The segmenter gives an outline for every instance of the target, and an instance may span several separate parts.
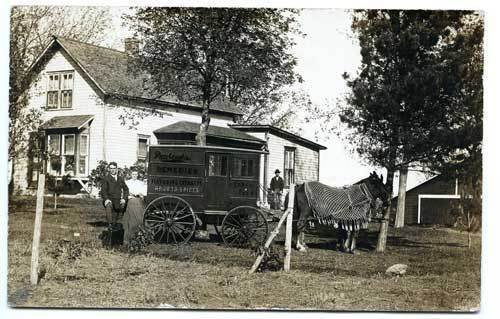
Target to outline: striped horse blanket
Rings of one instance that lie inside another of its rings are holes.
[[[370,220],[370,207],[372,198],[365,185],[361,184],[351,186],[347,188],[336,188],[325,185],[319,182],[307,182],[304,184],[306,197],[315,217],[320,224],[332,226],[335,228],[339,227],[347,231],[358,230],[361,228],[367,228]]]

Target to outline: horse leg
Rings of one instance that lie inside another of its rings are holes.
[[[349,231],[348,231],[344,229],[339,229],[340,237],[340,251],[343,252],[348,252],[349,250]]]
[[[296,188],[295,201],[295,205],[297,222],[297,234],[296,249],[302,252],[307,251],[307,246],[304,241],[304,234],[307,224],[309,217],[312,216],[312,211],[307,201],[304,190],[304,186],[302,185]]]
[[[296,249],[300,251],[301,252],[306,252],[307,250],[307,246],[304,241],[305,234],[304,234],[306,222],[302,217],[303,213],[301,215],[298,222],[297,223],[297,232],[298,232],[297,236],[296,245]]]
[[[338,228],[337,231],[337,249],[338,251],[342,251],[343,249],[343,236],[342,229]]]
[[[353,254],[355,253],[356,245],[356,241],[359,231],[350,231],[349,237],[349,252]]]

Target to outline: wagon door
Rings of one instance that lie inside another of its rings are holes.
[[[205,192],[207,208],[214,210],[226,210],[227,195],[229,182],[229,163],[230,155],[226,153],[206,153],[207,173],[207,180]]]

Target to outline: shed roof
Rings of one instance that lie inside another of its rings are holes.
[[[51,129],[75,129],[79,130],[80,129],[95,117],[92,115],[74,115],[70,116],[56,116],[50,119],[41,125],[41,128],[46,130]]]
[[[32,69],[43,60],[42,57],[46,55],[52,48],[62,48],[82,69],[85,73],[104,94],[111,95],[118,97],[139,99],[148,101],[159,104],[173,104],[177,107],[190,109],[201,111],[203,106],[194,101],[181,101],[175,97],[162,95],[155,90],[149,74],[144,70],[137,67],[137,60],[125,52],[109,48],[94,45],[54,35],[54,39],[51,43],[37,60],[31,68]],[[232,103],[226,100],[221,100],[211,104],[211,110],[216,113],[220,112],[232,115],[239,115],[243,113]]]

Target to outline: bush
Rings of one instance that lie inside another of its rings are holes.
[[[96,168],[92,170],[89,176],[89,185],[98,189],[100,189],[103,178],[108,174],[108,162],[101,160],[98,164]],[[126,179],[131,178],[131,170],[135,168],[138,172],[138,179],[142,180],[143,179],[147,178],[147,174],[145,164],[142,162],[137,161],[135,164],[130,167],[125,166],[124,168],[118,167],[118,174],[122,176]]]
[[[46,186],[48,190],[56,194],[61,194],[70,193],[74,190],[75,186],[78,182],[74,180],[72,180],[70,174],[63,176],[61,180],[57,181],[57,179],[54,175],[47,174],[46,177]]]

